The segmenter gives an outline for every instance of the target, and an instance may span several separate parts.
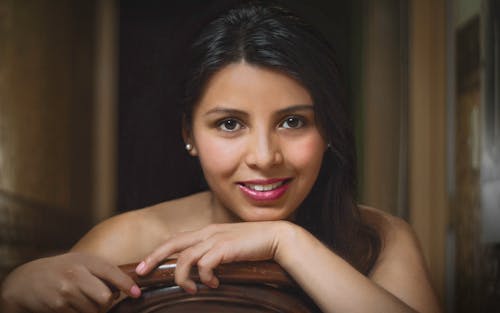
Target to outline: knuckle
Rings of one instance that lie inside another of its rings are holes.
[[[62,311],[69,308],[69,304],[67,299],[64,297],[56,297],[49,303],[49,307],[53,310],[57,312],[60,311]]]
[[[79,275],[82,275],[86,270],[85,266],[78,264],[72,264],[64,269],[62,272],[62,276],[64,280],[70,281],[74,281],[78,279]]]
[[[99,305],[101,306],[105,306],[110,303],[113,299],[113,294],[108,290],[106,290],[99,293],[96,300]]]
[[[187,249],[179,254],[177,262],[178,266],[181,265],[189,265],[190,261],[193,257],[193,252],[191,249]]]
[[[203,258],[202,258],[197,262],[197,266],[200,272],[204,272],[209,271],[211,270],[210,265],[209,265],[207,260]]]
[[[67,268],[63,271],[63,277],[69,280],[71,280],[75,278],[76,276],[76,268],[72,266]]]
[[[156,264],[156,259],[157,259],[156,255],[158,254],[158,251],[154,251],[152,255],[149,255],[149,256],[144,259],[146,260],[144,260],[146,264],[151,265]]]
[[[71,270],[71,277],[74,278],[75,278],[80,275],[84,275],[89,272],[87,268],[83,265],[75,265]]]
[[[72,295],[74,289],[72,285],[67,281],[62,281],[59,286],[59,294],[65,299]]]

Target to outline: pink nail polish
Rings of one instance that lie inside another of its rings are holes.
[[[186,286],[186,292],[193,295],[197,292],[197,289],[195,284],[191,285],[191,284],[188,286]]]
[[[214,288],[218,288],[219,284],[219,283],[218,279],[214,278],[209,282],[209,287]]]
[[[134,297],[140,297],[141,293],[141,292],[140,288],[136,285],[132,286],[130,290],[130,294]]]
[[[143,260],[136,268],[136,272],[139,274],[141,274],[143,271],[145,267],[145,263]]]

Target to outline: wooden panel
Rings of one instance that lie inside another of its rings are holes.
[[[33,258],[62,252],[72,245],[76,239],[80,237],[86,230],[87,224],[83,222],[79,217],[72,216],[63,210],[16,197],[9,196],[0,192],[0,280],[5,276],[10,269],[17,265]]]
[[[71,33],[60,26],[69,24],[68,7],[59,7],[60,14],[50,14],[51,7],[42,1],[26,1],[22,3],[16,2],[8,2],[4,4],[3,12],[6,22],[2,23],[2,36],[1,40],[3,56],[0,66],[1,83],[0,102],[1,147],[0,182],[0,189],[58,207],[69,207],[69,176],[70,168],[69,131],[70,106],[66,104],[71,101],[71,72],[67,70],[70,61],[71,45]]]
[[[415,0],[410,2],[410,16],[409,79],[409,199],[410,221],[422,245],[423,252],[428,263],[431,276],[440,297],[444,296],[445,239],[448,215],[446,185],[446,116],[445,79],[445,27],[446,17],[444,0]]]
[[[366,46],[363,57],[364,71],[363,93],[364,99],[364,122],[363,145],[364,151],[362,180],[362,201],[368,205],[405,217],[406,201],[406,155],[400,152],[406,150],[406,99],[404,91],[406,87],[405,67],[404,58],[406,38],[401,38],[401,32],[404,28],[400,23],[402,2],[392,0],[376,1],[367,1],[366,15]]]
[[[0,276],[10,267],[38,256],[66,249],[89,227],[89,213],[91,194],[91,118],[93,110],[93,88],[92,79],[94,56],[93,39],[94,35],[95,3],[90,1],[40,0],[0,1],[0,241],[1,245]]]

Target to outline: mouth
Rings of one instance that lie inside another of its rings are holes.
[[[275,179],[259,180],[245,181],[237,183],[240,189],[244,195],[251,199],[255,201],[271,201],[279,199],[287,191],[290,182],[293,178],[277,178]]]

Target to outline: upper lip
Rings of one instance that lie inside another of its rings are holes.
[[[286,177],[284,178],[278,178],[262,179],[258,179],[242,181],[236,182],[239,184],[243,184],[262,185],[267,185],[275,183],[284,181],[289,180],[292,178],[290,177]]]

